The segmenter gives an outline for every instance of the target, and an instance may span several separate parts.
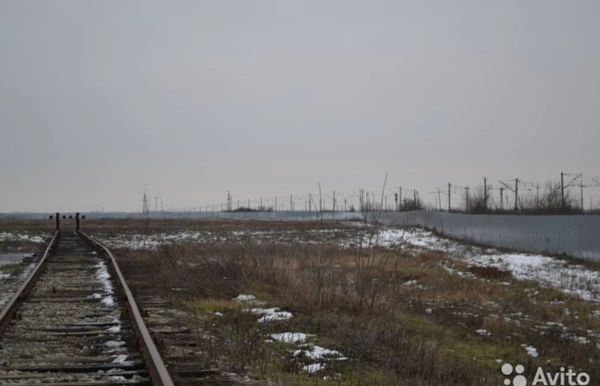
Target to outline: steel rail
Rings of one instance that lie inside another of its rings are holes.
[[[103,253],[110,262],[111,269],[115,275],[116,281],[127,301],[126,307],[133,319],[133,328],[140,343],[140,347],[145,360],[149,367],[148,369],[154,385],[163,386],[172,386],[174,384],[161,356],[153,341],[151,336],[144,322],[142,315],[130,289],[113,255],[108,248],[93,238],[81,231],[77,233],[96,248],[102,251]]]
[[[50,252],[57,242],[60,231],[56,231],[45,250],[44,254],[39,260],[34,269],[27,277],[22,284],[0,312],[0,335],[2,334],[13,318],[18,308],[19,300],[26,297],[33,287],[41,273],[44,264],[50,254]]]

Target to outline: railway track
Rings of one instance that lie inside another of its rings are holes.
[[[0,384],[31,384],[42,383],[55,386],[70,385],[174,385],[144,323],[142,316],[112,254],[104,247],[98,244],[81,232],[56,232],[44,253],[31,273],[0,313]]]

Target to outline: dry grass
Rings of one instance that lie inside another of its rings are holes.
[[[344,384],[472,385],[502,385],[498,360],[525,364],[528,371],[539,365],[550,371],[561,366],[571,366],[589,373],[593,379],[600,379],[600,372],[594,364],[599,360],[594,333],[600,332],[600,322],[594,313],[600,312],[600,306],[530,282],[517,281],[507,272],[492,268],[471,267],[442,253],[424,251],[417,253],[396,249],[363,248],[347,249],[336,244],[300,245],[257,244],[250,239],[233,242],[222,242],[202,245],[172,244],[155,251],[134,251],[123,253],[120,260],[124,270],[133,281],[135,291],[153,291],[172,301],[173,305],[194,314],[196,322],[211,338],[202,340],[208,346],[206,361],[225,370],[250,373],[256,379],[269,380],[276,384],[323,384],[323,375],[332,377],[325,383]],[[351,361],[335,363],[316,376],[299,373],[301,364],[290,359],[289,346],[264,342],[269,332],[300,331],[317,335],[317,342],[340,351],[350,357]],[[294,318],[285,323],[261,324],[231,299],[240,293],[251,293],[273,306],[279,306],[294,313]],[[191,227],[226,233],[235,230],[282,230],[303,232],[322,225],[313,223],[292,223],[201,221]],[[522,344],[533,345],[540,355],[539,359],[528,356]],[[587,343],[576,342],[576,336],[586,336]],[[448,272],[448,267],[466,274],[462,276]]]
[[[55,223],[49,220],[30,220],[8,219],[0,219],[0,234],[5,233],[16,235],[22,235],[46,237],[52,234],[54,231]],[[0,253],[27,252],[37,251],[41,244],[25,239],[0,237]]]
[[[34,232],[46,232],[50,233],[54,231],[55,227],[55,221],[48,219],[22,220],[24,219],[0,219],[0,232],[15,232],[19,231]],[[73,224],[73,230],[75,227],[75,220],[70,220]]]
[[[81,224],[83,230],[91,232],[103,232],[107,233],[112,232],[118,233],[137,232],[147,230],[154,233],[185,230],[192,231],[230,232],[247,230],[271,232],[291,232],[295,233],[317,229],[321,230],[326,229],[332,230],[351,229],[352,227],[331,221],[318,222],[314,221],[290,221],[256,220],[204,219],[173,219],[153,220],[147,221],[143,219],[84,219]]]

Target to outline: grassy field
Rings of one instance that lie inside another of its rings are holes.
[[[0,219],[0,253],[23,252],[30,252],[34,251],[51,235],[54,230],[55,224],[49,220],[18,220]]]
[[[546,371],[559,371],[562,366],[587,372],[593,381],[600,379],[598,345],[600,341],[600,304],[532,280],[519,280],[510,270],[471,264],[457,253],[413,245],[408,237],[383,245],[376,241],[378,229],[358,223],[234,221],[191,221],[94,220],[85,223],[85,230],[113,245],[123,270],[136,292],[153,293],[167,300],[171,306],[186,313],[188,326],[195,329],[207,368],[246,375],[259,384],[303,385],[326,384],[365,385],[502,385],[505,377],[500,372],[501,363],[523,364],[530,381],[539,365]],[[299,333],[284,342],[278,334],[287,332]],[[133,245],[123,242],[132,239],[147,240]],[[477,246],[464,246],[464,251],[469,251]]]
[[[570,366],[598,380],[600,374],[595,364],[598,359],[595,337],[600,329],[600,308],[597,304],[533,282],[514,279],[511,272],[492,267],[473,266],[446,253],[412,246],[408,240],[385,248],[366,242],[375,230],[355,224],[274,222],[191,221],[187,223],[149,224],[149,234],[185,231],[208,232],[212,237],[201,242],[187,241],[166,242],[151,249],[122,250],[120,260],[126,272],[146,284],[177,307],[193,315],[202,343],[212,348],[206,354],[207,366],[250,374],[253,379],[283,384],[498,385],[505,379],[499,370],[503,362],[524,364],[527,370],[543,365],[545,371],[559,371],[561,366]],[[277,308],[294,316],[289,319],[264,323],[249,308]],[[309,335],[308,344],[271,341],[270,334],[298,331]],[[312,345],[336,351],[344,357],[317,358],[303,350]],[[234,300],[240,294],[254,295],[260,303],[250,304]],[[127,223],[130,236],[143,229]],[[325,366],[319,371],[310,373],[315,364]],[[290,232],[295,238],[280,238]],[[525,373],[531,378],[534,370]]]

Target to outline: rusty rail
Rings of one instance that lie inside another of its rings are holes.
[[[126,298],[126,307],[133,321],[133,328],[139,341],[142,354],[149,368],[148,369],[154,385],[165,386],[172,386],[174,384],[158,350],[155,345],[149,332],[144,322],[142,315],[130,289],[114,257],[108,248],[85,233],[78,231],[78,234],[82,237],[94,247],[102,252],[110,262],[109,266],[113,274],[122,293]]]
[[[37,279],[40,275],[44,264],[49,255],[51,250],[57,242],[60,231],[56,231],[47,246],[43,255],[39,260],[34,269],[28,276],[23,283],[0,312],[0,334],[2,334],[13,318],[18,308],[19,300],[26,297],[33,287]]]

